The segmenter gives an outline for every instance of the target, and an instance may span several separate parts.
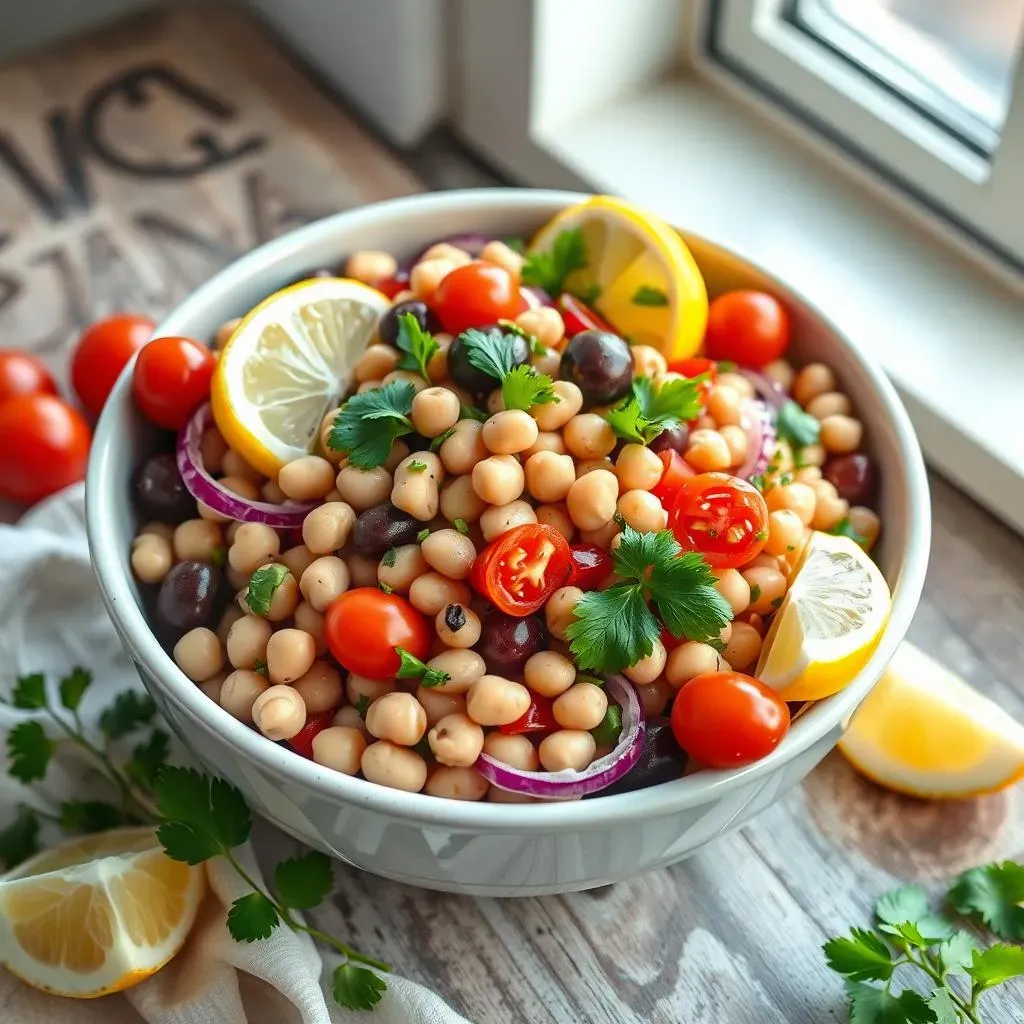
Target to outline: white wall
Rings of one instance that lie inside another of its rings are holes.
[[[62,37],[85,29],[135,9],[150,5],[154,0],[0,0],[0,59],[7,59],[25,50],[42,46]]]

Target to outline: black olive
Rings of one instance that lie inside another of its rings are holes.
[[[585,405],[604,405],[624,396],[631,388],[635,370],[635,361],[629,345],[620,337],[609,332],[597,330],[588,330],[575,335],[568,343],[563,351],[560,368],[561,377],[576,384],[582,392]]]
[[[877,484],[877,475],[873,461],[868,455],[861,453],[851,453],[830,457],[822,468],[823,478],[833,484],[841,498],[858,505],[870,504],[874,497]]]
[[[431,332],[439,330],[441,326],[435,315],[423,301],[415,299],[411,299],[396,304],[383,314],[378,325],[377,333],[381,342],[396,347],[400,326],[400,317],[404,314],[412,314],[422,329]]]
[[[176,524],[196,516],[197,508],[195,500],[186,488],[177,467],[174,454],[159,454],[147,458],[138,468],[133,479],[133,494],[136,507],[142,519],[155,520],[169,524]]]
[[[689,435],[689,427],[683,422],[675,426],[667,428],[654,438],[648,446],[653,452],[658,453],[665,451],[675,451],[681,455],[685,453]]]
[[[676,741],[668,719],[659,717],[647,721],[642,752],[636,764],[621,778],[595,795],[615,795],[629,792],[681,778],[689,758]]]
[[[358,554],[378,559],[390,548],[414,542],[423,525],[419,520],[396,508],[389,501],[360,512],[356,520],[353,536],[354,547]]]
[[[506,677],[520,676],[528,658],[546,647],[548,640],[547,628],[542,618],[535,615],[518,618],[507,615],[492,607],[485,612],[482,622],[481,637],[474,649],[483,657],[489,672]]]
[[[461,334],[452,341],[447,354],[447,371],[452,382],[476,397],[485,395],[498,386],[498,380],[471,364]],[[501,344],[511,350],[513,366],[524,365],[530,361],[530,351],[528,341],[521,336],[504,332],[497,325],[478,329],[484,332],[496,332],[504,337]]]
[[[221,571],[208,563],[191,560],[175,564],[160,585],[155,604],[154,615],[155,632],[167,643],[173,643],[188,631],[201,626],[214,628],[230,593]]]

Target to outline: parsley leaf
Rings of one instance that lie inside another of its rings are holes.
[[[525,253],[525,240],[520,237],[509,237],[502,240],[505,245],[521,256]]]
[[[647,377],[634,378],[631,393],[619,404],[604,414],[605,419],[620,438],[647,445],[664,431],[691,420],[701,413],[701,387],[707,376],[702,375],[694,378],[671,380],[658,387]]]
[[[417,543],[421,543],[427,539],[430,535],[430,530],[425,528],[417,533],[416,539]]]
[[[612,553],[614,572],[627,579],[642,579],[649,568],[658,561],[664,561],[673,557],[681,548],[672,533],[668,530],[640,533],[626,526],[620,544]]]
[[[1024,865],[1008,861],[972,869],[960,875],[948,894],[949,903],[962,914],[979,918],[1001,939],[1024,941],[1024,905],[1024,870]]]
[[[460,405],[460,419],[471,419],[480,422],[485,422],[489,417],[487,413],[473,406]]]
[[[906,989],[897,996],[884,989],[854,981],[848,981],[846,986],[849,1003],[850,1024],[935,1024],[935,1017],[924,998],[915,991]]]
[[[354,705],[360,717],[365,720],[368,709],[370,705],[370,700],[366,695],[362,694],[358,696],[358,697]]]
[[[295,909],[307,909],[320,904],[334,886],[330,858],[321,852],[310,851],[300,856],[278,862],[275,871],[274,882],[277,895],[285,906]]]
[[[267,662],[263,659],[257,658],[254,663],[253,670],[257,673],[264,676],[265,678],[269,678],[269,672]]]
[[[407,463],[406,468],[409,472],[418,473],[426,471],[428,467],[426,463],[420,460],[414,459]]]
[[[779,439],[788,441],[797,448],[818,443],[820,434],[820,426],[819,421],[805,411],[794,401],[790,400],[783,405],[778,414],[776,422],[777,435]]]
[[[513,343],[511,332],[504,331],[500,326],[481,329],[472,328],[460,333],[459,339],[463,346],[469,363],[475,368],[498,381],[502,381],[517,365],[516,358],[516,347]]]
[[[7,747],[9,761],[8,774],[24,783],[43,779],[56,745],[46,734],[41,723],[34,721],[20,722],[12,728],[8,736]]]
[[[32,710],[41,709],[46,706],[46,698],[45,681],[43,675],[39,673],[34,673],[26,676],[19,677],[12,692],[11,702],[13,707],[24,710]]]
[[[849,937],[838,937],[828,940],[823,947],[828,967],[852,981],[865,981],[869,980],[888,981],[892,975],[894,968],[891,952],[882,940],[871,930],[853,927]]]
[[[582,233],[579,229],[571,229],[560,232],[555,239],[549,252],[531,252],[525,258],[521,273],[522,284],[542,288],[553,298],[565,290],[565,281],[574,272],[588,266],[586,248]]]
[[[332,993],[335,1000],[340,1006],[355,1010],[369,1010],[379,1002],[386,987],[384,980],[371,970],[346,962],[338,966],[333,973]]]
[[[660,628],[644,597],[643,587],[637,584],[619,583],[603,591],[586,592],[574,609],[574,620],[565,631],[578,668],[607,672],[617,672],[650,655],[660,634]]]
[[[920,885],[911,884],[899,887],[884,895],[876,902],[875,913],[880,923],[879,930],[896,937],[901,937],[913,945],[926,947],[949,938],[953,931],[951,924],[940,916],[930,912],[925,891]]]
[[[433,438],[430,443],[429,448],[430,452],[436,452],[454,433],[454,427],[450,427],[442,433]]]
[[[614,747],[618,742],[622,727],[622,708],[617,704],[610,702],[603,719],[591,732],[597,744]]]
[[[81,667],[76,665],[68,675],[60,680],[59,691],[62,705],[66,710],[74,711],[78,708],[85,692],[91,683],[93,678],[92,673]]]
[[[430,668],[423,662],[399,645],[395,650],[400,660],[400,668],[396,674],[396,678],[412,678],[419,679],[421,685],[426,688],[432,688],[441,685],[450,680],[451,676],[446,672]]]
[[[973,953],[971,965],[966,968],[966,972],[972,979],[974,992],[980,992],[1016,977],[1024,976],[1024,947],[1000,943],[982,951],[977,949]]]
[[[463,535],[469,535],[469,528],[465,521],[461,518],[457,518],[453,521],[453,525],[458,532]]]
[[[29,807],[21,805],[14,820],[0,830],[0,859],[8,871],[39,851],[38,836],[40,826],[37,814]]]
[[[387,567],[393,567],[396,565],[397,557],[397,549],[391,546],[384,554],[381,559],[381,564]]]
[[[235,941],[246,943],[268,938],[276,926],[280,923],[277,911],[269,899],[261,892],[252,892],[235,900],[231,905],[227,919],[227,926],[230,934]]]
[[[867,542],[867,537],[858,533],[852,526],[849,517],[845,517],[828,531],[830,534],[847,537],[854,541],[858,545],[863,547]]]
[[[645,284],[639,286],[634,293],[632,297],[631,302],[635,305],[655,307],[663,307],[668,305],[669,301],[667,294],[661,289]]]
[[[158,772],[166,764],[170,749],[170,740],[168,734],[162,730],[156,729],[145,742],[139,744],[133,749],[131,757],[125,766],[125,773],[140,787],[150,792],[154,789]]]
[[[242,844],[248,839],[251,828],[251,814],[240,792],[224,780],[207,776],[192,769],[171,766],[163,769],[158,776],[155,789],[157,809],[166,821],[158,828],[157,835],[167,854],[173,859],[195,864]]]
[[[673,636],[685,636],[691,640],[705,641],[718,637],[722,629],[732,618],[731,606],[715,587],[716,579],[711,568],[698,552],[685,552],[668,561],[654,563],[648,583],[663,621]]]
[[[533,406],[560,402],[559,396],[553,391],[553,379],[547,375],[539,373],[530,366],[520,365],[507,374],[502,381],[502,393],[503,403],[506,410],[515,409],[529,411]]]
[[[133,690],[126,690],[118,693],[109,707],[102,712],[99,718],[99,725],[105,737],[109,740],[115,740],[127,735],[152,720],[156,714],[156,706],[149,694],[141,694]]]
[[[962,973],[972,960],[973,953],[977,945],[972,935],[966,931],[960,930],[955,932],[939,946],[938,955],[944,973]]]
[[[399,316],[399,327],[395,345],[402,353],[396,368],[406,370],[418,373],[429,383],[430,379],[427,368],[428,364],[439,349],[439,344],[428,331],[424,330],[413,313],[405,313]]]
[[[257,615],[266,616],[269,612],[273,597],[277,589],[282,583],[289,572],[288,567],[277,562],[260,568],[252,574],[247,588],[245,600],[252,612]]]
[[[414,430],[410,417],[415,388],[409,381],[393,381],[378,388],[356,394],[343,405],[336,418],[328,437],[328,448],[348,453],[349,464],[360,469],[372,469],[383,464],[390,455],[394,441]]]
[[[117,807],[107,802],[99,801],[66,801],[61,804],[60,813],[60,827],[67,831],[85,833],[94,833],[106,831],[122,823],[122,815]]]

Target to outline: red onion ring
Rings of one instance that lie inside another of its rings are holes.
[[[750,399],[745,403],[742,414],[742,424],[747,433],[748,441],[748,454],[747,459],[735,475],[747,480],[755,476],[763,475],[769,464],[777,443],[777,436],[772,416],[765,401]]]
[[[632,685],[622,675],[611,675],[606,678],[606,692],[622,707],[622,729],[618,743],[612,751],[595,761],[582,772],[568,769],[556,772],[537,772],[521,770],[499,761],[485,753],[481,753],[474,766],[489,782],[503,790],[548,799],[566,799],[579,797],[602,790],[626,774],[636,763],[642,751],[646,726],[638,697]]]
[[[276,529],[300,528],[306,515],[316,507],[316,503],[289,502],[278,504],[248,500],[226,489],[205,470],[202,460],[201,445],[203,433],[214,424],[210,404],[206,403],[199,408],[179,434],[177,441],[176,456],[177,467],[186,487],[195,499],[202,502],[215,512],[232,520],[265,524]]]
[[[766,377],[763,373],[745,368],[739,368],[737,372],[751,382],[760,398],[765,402],[774,417],[791,398],[782,385]]]
[[[534,309],[544,307],[554,307],[555,303],[551,297],[544,289],[533,286],[520,286],[520,296],[529,304],[529,308]]]

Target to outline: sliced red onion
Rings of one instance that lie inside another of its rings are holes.
[[[782,385],[770,379],[760,372],[744,368],[739,368],[738,372],[752,383],[758,395],[768,406],[774,417],[791,398]]]
[[[245,499],[222,486],[204,469],[201,452],[201,443],[204,432],[214,424],[210,405],[207,403],[200,407],[178,435],[176,455],[177,466],[186,487],[193,497],[221,515],[233,520],[265,524],[276,529],[300,528],[306,515],[316,507],[316,503],[287,502],[280,504]]]
[[[769,464],[777,443],[777,436],[772,415],[764,401],[751,399],[746,402],[742,414],[742,424],[747,433],[748,443],[748,458],[735,475],[747,480],[755,476],[763,475]]]
[[[611,675],[606,678],[605,692],[622,707],[622,728],[618,744],[611,752],[595,761],[582,772],[569,769],[556,772],[536,772],[516,769],[483,752],[473,766],[492,784],[503,790],[548,799],[570,799],[597,792],[609,786],[628,772],[636,763],[642,751],[646,726],[639,700],[633,687],[622,675]]]
[[[521,296],[528,304],[530,309],[534,309],[542,307],[554,307],[555,303],[549,294],[542,288],[531,286],[521,286],[520,291]]]

